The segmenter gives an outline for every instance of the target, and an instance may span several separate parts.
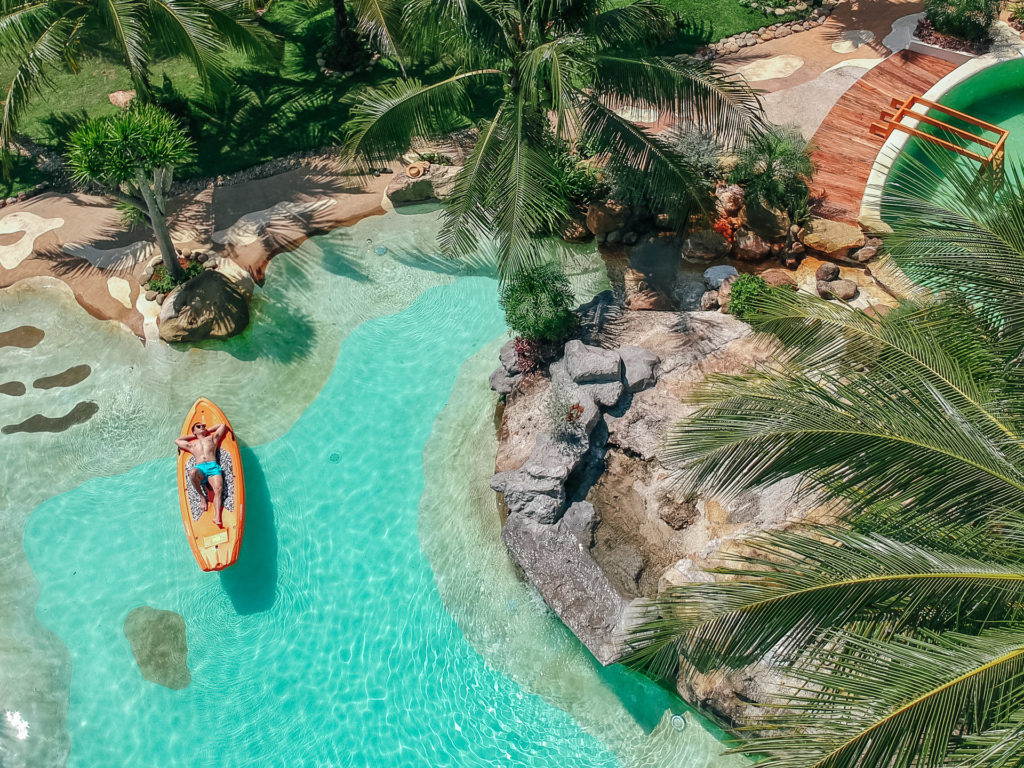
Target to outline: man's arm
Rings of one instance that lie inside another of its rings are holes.
[[[179,450],[183,450],[190,453],[190,448],[189,443],[195,439],[194,435],[189,437],[179,438],[175,440],[175,444]]]
[[[215,426],[211,432],[214,437],[218,442],[221,441],[226,434],[228,430],[227,424],[220,424]]]

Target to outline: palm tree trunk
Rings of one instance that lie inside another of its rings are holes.
[[[345,4],[345,0],[333,0],[334,15],[335,23],[335,44],[340,52],[347,43],[346,38],[351,29],[347,9]]]
[[[186,275],[178,260],[177,253],[171,238],[165,215],[161,208],[153,191],[145,179],[140,178],[138,186],[140,194],[145,202],[150,223],[156,237],[157,243],[160,250],[164,265],[169,275],[176,281],[181,282],[185,280]]]

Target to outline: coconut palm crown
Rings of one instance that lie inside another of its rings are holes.
[[[101,51],[112,54],[129,70],[133,86],[144,100],[149,92],[149,68],[158,50],[187,57],[196,68],[202,82],[208,89],[225,83],[223,55],[230,46],[256,56],[268,55],[267,37],[250,17],[251,5],[241,0],[176,0],[172,3],[149,0],[0,0],[0,57],[9,64],[10,79],[3,84],[0,148],[7,148],[13,140],[18,122],[31,98],[45,88],[48,76],[56,67],[77,71],[81,55]]]
[[[343,154],[365,171],[388,163],[407,151],[413,138],[438,136],[459,125],[472,106],[486,111],[475,147],[455,180],[453,193],[446,202],[440,245],[447,256],[467,255],[477,250],[482,240],[495,238],[502,275],[536,259],[535,235],[555,231],[570,216],[570,206],[561,189],[552,138],[583,138],[596,154],[607,153],[610,174],[621,168],[642,171],[652,201],[669,205],[680,199],[698,208],[710,205],[690,164],[671,150],[670,142],[630,122],[628,109],[656,110],[687,128],[715,134],[722,142],[734,142],[763,121],[759,100],[742,79],[719,74],[708,63],[644,55],[674,27],[673,18],[655,0],[640,0],[616,7],[599,0],[408,0],[402,14],[406,50],[436,49],[443,54],[452,74],[428,83],[412,78],[361,93],[355,100]]]
[[[774,290],[760,300],[754,324],[779,351],[773,364],[743,375],[717,378],[697,397],[703,408],[671,432],[661,457],[687,488],[731,494],[797,475],[807,478],[807,490],[835,507],[834,523],[763,534],[721,571],[717,583],[669,588],[653,604],[635,635],[634,663],[667,674],[766,664],[785,674],[791,685],[742,748],[763,755],[765,765],[789,768],[937,768],[944,766],[999,768],[1024,765],[1024,373],[1024,287],[1024,170],[1009,163],[1002,177],[982,175],[962,162],[927,153],[904,169],[882,194],[883,211],[893,230],[885,245],[903,274],[928,290],[883,316],[809,296]]]

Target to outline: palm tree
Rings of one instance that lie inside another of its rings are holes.
[[[71,134],[67,156],[68,165],[75,180],[83,185],[96,184],[116,200],[124,218],[130,222],[144,219],[153,229],[165,268],[175,282],[183,282],[187,275],[179,263],[167,223],[167,197],[171,187],[175,167],[185,164],[194,158],[194,144],[173,117],[155,105],[132,106],[126,111],[88,121]]]
[[[485,94],[474,101],[477,108],[487,110],[476,145],[455,180],[454,191],[446,203],[440,245],[448,256],[475,253],[483,239],[496,238],[502,275],[536,260],[534,236],[556,230],[568,217],[571,209],[559,185],[560,174],[553,137],[583,136],[596,153],[609,153],[609,171],[643,171],[653,202],[668,205],[677,200],[700,209],[710,205],[694,169],[672,149],[671,141],[642,129],[623,116],[624,108],[653,107],[688,128],[716,134],[724,142],[738,141],[750,129],[761,125],[762,115],[758,98],[742,79],[722,75],[704,62],[645,56],[672,26],[672,18],[656,0],[639,0],[623,5],[591,0],[407,0],[402,16],[406,39],[413,50],[439,49],[450,64],[450,75],[426,84],[413,78],[356,94],[343,155],[365,172],[391,161],[407,150],[413,138],[438,136],[462,124],[471,106],[470,93]]]
[[[663,458],[687,487],[730,494],[796,475],[806,477],[809,491],[836,505],[836,524],[766,534],[751,542],[754,553],[723,569],[720,583],[670,588],[650,605],[646,621],[637,629],[633,662],[660,674],[685,671],[768,663],[784,669],[795,685],[756,727],[762,733],[741,748],[764,754],[768,766],[839,768],[982,766],[994,768],[1024,765],[1024,482],[1023,292],[1018,270],[1024,265],[1024,174],[1008,166],[1004,182],[927,152],[885,190],[882,207],[894,231],[886,245],[904,275],[933,290],[881,317],[813,297],[773,291],[759,300],[756,326],[780,346],[775,365],[743,375],[715,379],[700,393],[701,411],[671,433]]]
[[[249,4],[243,0],[182,0],[171,3],[148,0],[129,2],[106,2],[102,0],[0,0],[0,56],[11,65],[12,73],[3,94],[3,111],[0,123],[0,149],[6,149],[14,139],[17,124],[31,97],[45,88],[49,70],[63,66],[77,72],[80,56],[112,47],[127,69],[142,100],[149,96],[149,70],[155,47],[186,56],[194,65],[205,88],[211,88],[225,82],[223,53],[231,46],[254,56],[266,55],[265,35],[248,16]]]

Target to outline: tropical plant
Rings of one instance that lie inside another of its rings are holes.
[[[974,42],[986,41],[990,35],[990,29],[998,14],[1001,2],[997,0],[925,0],[925,15],[936,31]]]
[[[49,69],[65,67],[77,72],[81,55],[111,50],[128,70],[140,100],[147,101],[150,93],[150,66],[157,50],[187,57],[196,68],[202,85],[210,90],[226,84],[224,53],[234,47],[254,57],[264,57],[268,54],[267,37],[250,17],[250,4],[244,0],[198,0],[110,2],[99,0],[5,0],[0,6],[0,57],[9,64],[11,74],[3,95],[3,112],[0,124],[0,147],[7,148],[13,140],[18,122],[32,96],[40,92],[46,84]]]
[[[886,244],[906,275],[932,290],[882,316],[787,291],[771,291],[756,299],[756,324],[778,348],[774,363],[744,375],[716,378],[696,398],[703,408],[672,432],[662,459],[688,488],[729,495],[799,474],[821,502],[835,504],[835,523],[764,534],[751,543],[752,554],[728,564],[719,583],[670,588],[654,602],[636,637],[635,663],[666,675],[683,659],[683,673],[758,663],[783,667],[793,686],[755,727],[762,733],[742,747],[767,756],[765,765],[798,768],[934,768],[952,766],[996,768],[1024,765],[1024,449],[1022,435],[1024,284],[1019,277],[1024,251],[1024,171],[1008,163],[1002,182],[933,152],[884,190],[883,209],[894,232]]]
[[[677,156],[666,139],[641,128],[622,115],[628,110],[653,108],[691,128],[712,133],[728,144],[763,121],[759,101],[743,79],[718,73],[709,64],[695,60],[662,59],[644,54],[672,28],[670,14],[655,0],[611,4],[595,0],[407,0],[404,12],[407,34],[417,46],[442,48],[451,73],[427,84],[414,78],[355,94],[343,156],[366,173],[402,155],[415,137],[433,137],[463,125],[470,109],[487,110],[476,145],[456,179],[453,192],[446,202],[440,244],[447,256],[475,253],[483,240],[497,240],[500,272],[504,277],[541,258],[533,236],[557,230],[570,214],[550,136],[552,125],[557,139],[579,134],[591,151],[609,154],[609,171],[640,170],[654,200],[699,209],[711,206],[688,163]]]
[[[766,130],[750,137],[749,141],[738,152],[738,161],[730,175],[730,181],[745,185],[747,202],[757,201],[768,207],[786,212],[794,218],[806,207],[808,199],[808,181],[814,172],[810,146],[798,129],[792,126],[772,126]]]
[[[178,261],[167,223],[167,196],[170,190],[175,167],[190,161],[194,155],[193,143],[180,126],[168,113],[153,104],[131,108],[123,112],[86,122],[69,137],[66,159],[73,177],[80,185],[96,184],[117,201],[119,209],[128,221],[146,220],[154,231],[165,269],[174,280],[181,282],[187,276]]]
[[[728,301],[728,312],[742,320],[749,320],[754,313],[754,308],[759,297],[771,290],[770,286],[760,276],[748,273],[744,273],[737,276],[731,283]]]
[[[577,318],[573,310],[575,297],[567,277],[558,262],[548,261],[519,269],[503,286],[499,300],[505,314],[508,327],[520,337],[532,342],[559,342],[576,326]]]

